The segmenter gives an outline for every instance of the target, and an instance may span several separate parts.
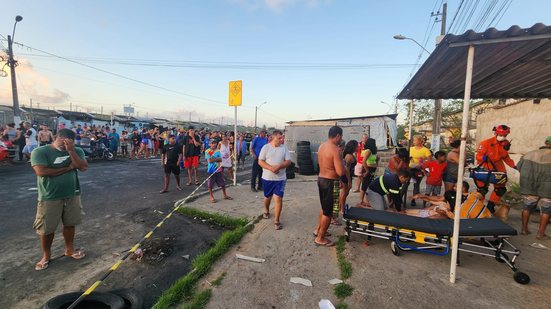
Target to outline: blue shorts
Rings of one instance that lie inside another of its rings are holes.
[[[261,178],[264,195],[267,199],[268,198],[272,197],[275,193],[275,195],[282,198],[284,196],[284,192],[286,183],[286,180],[280,180],[274,181],[262,179]]]

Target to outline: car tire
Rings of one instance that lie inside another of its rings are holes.
[[[84,307],[90,308],[99,307],[108,307],[112,309],[125,309],[125,303],[122,297],[109,293],[98,292],[94,292],[84,298],[80,304]],[[83,292],[74,292],[72,293],[62,294],[52,298],[41,308],[46,309],[57,309],[66,308],[70,306],[74,301],[78,299]]]

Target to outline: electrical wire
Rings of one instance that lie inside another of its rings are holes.
[[[507,10],[510,5],[512,0],[505,0],[502,5],[498,10],[497,12],[491,21],[489,22],[488,27],[494,27],[497,25],[497,21],[494,25],[494,21],[499,20],[501,19]],[[498,16],[502,15],[501,16],[501,17]]]
[[[460,12],[465,0],[461,0],[461,1],[457,10],[454,16],[446,34],[450,33],[454,24],[459,13]]]
[[[505,9],[503,13],[498,19],[495,24],[495,26],[497,26],[501,20],[508,10],[510,6],[511,5],[513,0],[510,0]]]

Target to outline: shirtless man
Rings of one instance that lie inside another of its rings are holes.
[[[342,140],[343,131],[341,127],[334,126],[329,129],[328,140],[321,145],[318,150],[318,157],[319,169],[318,185],[321,207],[318,224],[314,233],[316,237],[314,241],[316,245],[330,247],[336,244],[325,237],[333,214],[333,207],[334,203],[339,201],[339,188],[340,186],[339,179],[345,172],[339,146]]]
[[[49,129],[47,125],[43,124],[42,126],[41,124],[42,131],[41,129],[38,133],[38,138],[39,146],[50,144],[53,142],[54,138],[53,134]]]

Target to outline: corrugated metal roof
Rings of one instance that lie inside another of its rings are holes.
[[[551,27],[539,23],[529,28],[523,29],[514,25],[504,32],[491,28],[482,33],[477,33],[470,30],[461,35],[446,35],[415,75],[398,95],[398,99],[463,99],[465,80],[468,45],[475,45],[474,65],[471,98],[551,98]]]
[[[289,121],[285,123],[290,124],[292,124],[298,122],[309,122],[330,121],[343,121],[347,120],[364,119],[377,118],[384,117],[388,117],[395,120],[398,114],[387,114],[385,115],[381,115],[363,116],[349,117],[343,118],[339,118],[319,119],[302,120],[294,121]]]

